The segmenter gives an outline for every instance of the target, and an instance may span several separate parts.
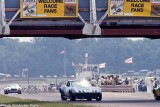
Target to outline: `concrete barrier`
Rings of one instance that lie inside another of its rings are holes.
[[[133,87],[131,86],[133,85],[114,85],[116,86],[112,85],[102,85],[104,86],[99,86],[101,87],[103,92],[125,92],[134,93],[135,91]]]

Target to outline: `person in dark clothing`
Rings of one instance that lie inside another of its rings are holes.
[[[153,88],[157,88],[158,84],[157,78],[154,78],[153,87]]]
[[[129,83],[128,79],[126,77],[125,81],[125,85],[128,85]]]

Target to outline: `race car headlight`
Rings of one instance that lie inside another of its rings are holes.
[[[97,90],[95,91],[99,93],[100,91],[101,90]]]
[[[78,89],[74,89],[74,92],[77,93],[80,91]]]
[[[97,90],[99,89],[95,90],[96,93],[101,93],[101,90]]]
[[[100,93],[102,93],[102,90],[99,90]]]
[[[92,92],[96,93],[100,91],[98,90],[92,90]]]

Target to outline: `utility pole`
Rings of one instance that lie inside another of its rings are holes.
[[[64,76],[66,76],[66,49],[64,49]]]
[[[24,68],[22,71],[22,77],[26,77],[27,74],[27,79],[28,85],[29,87],[29,72],[28,68]]]
[[[6,81],[6,61],[4,61],[4,75],[5,73],[4,77],[4,81]]]
[[[28,73],[27,78],[28,76],[28,87],[29,85],[29,72],[28,68],[25,68],[26,72]]]
[[[85,63],[87,66],[88,62],[88,53],[85,53]]]

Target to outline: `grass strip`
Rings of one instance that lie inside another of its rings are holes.
[[[79,105],[75,105],[64,102],[60,103],[61,102],[53,102],[41,101],[26,99],[22,99],[14,97],[7,96],[1,95],[0,96],[0,105],[7,105],[13,107],[92,107],[94,106]]]

